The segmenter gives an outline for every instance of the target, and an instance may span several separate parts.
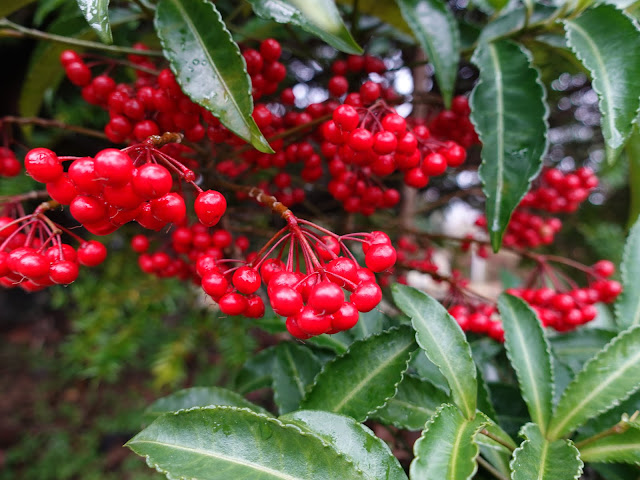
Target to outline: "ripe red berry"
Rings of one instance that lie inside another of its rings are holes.
[[[66,74],[69,79],[74,85],[83,87],[88,85],[91,81],[91,72],[87,65],[80,60],[69,63],[65,66],[65,70]]]
[[[337,285],[329,281],[323,281],[316,284],[311,290],[308,300],[308,305],[315,309],[315,311],[321,314],[332,314],[340,308],[344,302],[344,291]]]
[[[303,307],[303,300],[301,294],[289,286],[283,285],[279,285],[272,288],[270,283],[269,285],[269,299],[274,312],[279,315],[287,317],[297,315]]]
[[[330,330],[332,317],[329,315],[324,315],[316,313],[313,308],[308,306],[303,308],[299,314],[295,316],[295,322],[300,329],[310,335],[320,335]]]
[[[260,287],[261,281],[258,272],[253,268],[246,266],[242,266],[235,271],[232,278],[232,281],[237,290],[241,293],[248,295],[256,292]]]
[[[600,260],[594,264],[592,268],[597,275],[604,277],[610,277],[615,271],[615,266],[612,261],[604,260]]]
[[[351,328],[357,324],[359,317],[359,312],[352,302],[346,302],[333,314],[332,325],[332,330],[343,331]]]
[[[49,271],[49,277],[54,283],[59,284],[67,285],[73,282],[77,279],[79,272],[78,264],[72,261],[67,260],[63,260],[52,264],[51,265]]]
[[[334,123],[343,130],[349,132],[353,130],[358,126],[359,120],[359,115],[356,110],[356,109],[349,105],[345,105],[343,104],[334,110],[332,115]]]
[[[350,300],[359,312],[367,312],[373,310],[380,302],[382,298],[382,293],[380,288],[376,283],[370,282],[362,282],[351,295]]]
[[[395,248],[389,244],[374,244],[367,250],[365,257],[365,262],[368,268],[374,272],[381,272],[390,268],[395,264],[397,256]]]
[[[161,197],[151,201],[151,211],[154,217],[158,220],[165,223],[173,223],[178,224],[186,217],[186,206],[183,198],[179,193],[171,192]]]
[[[235,316],[240,315],[248,308],[248,303],[245,297],[237,293],[232,292],[226,294],[222,296],[218,302],[221,312],[227,315]]]
[[[63,172],[63,167],[56,154],[50,150],[43,148],[36,148],[29,151],[24,160],[26,172],[33,177],[37,181],[43,183],[53,182],[59,179]]]
[[[131,181],[133,189],[137,195],[146,200],[159,198],[167,194],[171,189],[173,181],[170,172],[164,167],[157,164],[145,164],[135,170]]]
[[[348,82],[346,78],[342,76],[336,75],[331,78],[328,83],[328,88],[330,95],[335,97],[339,97],[343,95],[347,92],[348,88]]]
[[[78,261],[81,265],[92,267],[99,265],[105,260],[107,254],[107,250],[105,246],[97,241],[92,240],[82,244],[78,249],[77,253]]]
[[[117,149],[109,148],[101,151],[96,154],[94,160],[94,165],[95,173],[98,179],[102,180],[106,185],[119,186],[126,184],[131,179],[134,167],[131,158],[125,153]]]
[[[199,194],[194,203],[194,209],[199,220],[203,225],[210,226],[216,225],[226,210],[227,205],[225,197],[217,191],[213,190],[207,190]]]

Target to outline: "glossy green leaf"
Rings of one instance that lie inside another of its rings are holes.
[[[640,220],[634,224],[630,231],[625,244],[622,263],[620,267],[623,287],[623,291],[615,303],[615,314],[616,322],[621,330],[631,326],[640,325],[640,282],[637,281],[640,277]]]
[[[442,404],[450,400],[446,393],[441,390],[430,382],[411,375],[405,375],[399,385],[396,395],[387,401],[386,405],[372,416],[381,423],[394,426],[398,428],[410,430],[421,430],[429,419]]]
[[[530,64],[529,54],[519,45],[505,40],[481,45],[474,53],[472,61],[480,70],[479,80],[473,90],[470,100],[472,121],[483,145],[481,154],[482,162],[479,172],[486,198],[486,208],[487,226],[494,251],[498,250],[512,213],[528,190],[532,180],[536,177],[542,167],[542,160],[547,148],[548,110],[545,100],[545,90],[539,79],[538,73]]]
[[[551,417],[554,386],[554,377],[549,346],[543,331],[542,326],[534,311],[521,299],[508,294],[502,294],[499,298],[498,304],[505,333],[505,345],[508,357],[517,375],[522,396],[527,404],[530,415],[544,433]]]
[[[219,387],[193,387],[184,389],[157,400],[148,407],[145,412],[145,416],[157,417],[167,413],[174,412],[195,407],[202,407],[214,405],[224,405],[248,408],[259,413],[270,415],[270,413],[261,407],[250,402],[240,395],[232,391]]]
[[[318,437],[302,431],[296,426],[285,424],[276,419],[237,407],[219,406],[187,410],[161,416],[126,444],[134,452],[147,458],[147,463],[170,478],[186,478],[194,480],[306,480],[313,478],[367,479],[364,473],[358,470],[348,458],[338,452]]]
[[[549,340],[553,352],[560,360],[571,368],[575,372],[581,370],[584,364],[596,354],[609,342],[615,337],[615,333],[607,330],[597,329],[581,329],[573,331],[570,335],[560,335],[552,337]]]
[[[34,2],[36,0],[3,0],[0,3],[0,18],[9,16],[14,12]]]
[[[380,332],[384,329],[386,317],[385,316],[380,309],[375,309],[369,312],[361,313],[357,324],[351,329],[345,332],[349,334],[354,340],[358,340]]]
[[[637,391],[620,404],[593,418],[579,428],[579,434],[575,441],[581,441],[597,434],[612,427],[625,419],[629,419],[636,411],[640,410],[640,392]]]
[[[410,368],[411,372],[416,374],[419,377],[432,383],[448,395],[450,394],[450,390],[447,379],[443,375],[438,367],[432,362],[429,359],[426,355],[418,354],[412,356],[410,363]]]
[[[483,28],[478,41],[480,43],[490,42],[498,39],[511,36],[525,28],[527,19],[527,8],[519,6],[502,15],[499,16],[490,22]],[[543,21],[554,13],[556,9],[547,5],[536,4],[530,19],[530,23],[535,23]]]
[[[590,463],[590,466],[601,475],[601,477],[607,480],[640,480],[640,470],[638,467],[620,464]]]
[[[324,334],[307,339],[307,343],[320,347],[330,349],[339,354],[346,352],[353,340],[353,339],[347,332],[343,331],[332,335]]]
[[[463,480],[470,479],[477,470],[476,458],[479,452],[479,448],[474,439],[476,435],[488,421],[481,413],[473,419],[469,420],[464,417],[456,406],[449,404],[445,404],[438,409],[434,415],[427,423],[421,436],[414,445],[414,451],[415,457],[410,466],[410,474],[412,479],[429,480]]]
[[[324,411],[310,410],[302,410],[284,415],[279,418],[283,423],[292,424],[319,437],[353,462],[353,464],[371,480],[407,480],[406,474],[398,461],[384,441],[376,436],[369,428],[349,417]]]
[[[399,284],[394,284],[392,288],[393,297],[396,304],[412,321],[418,343],[432,363],[436,364],[448,382],[453,400],[467,418],[474,418],[476,410],[477,392],[476,367],[472,359],[470,346],[467,342],[464,334],[455,320],[440,303],[428,295],[414,288]]]
[[[205,0],[160,0],[156,8],[155,19],[155,28],[162,45],[163,51],[184,93],[195,102],[211,111],[227,128],[262,152],[273,153],[252,117],[253,105],[250,79],[246,71],[246,67],[238,46],[233,40],[214,4]]]
[[[248,0],[257,16],[278,22],[297,26],[318,37],[335,48],[346,53],[360,55],[363,49],[357,44],[344,24],[337,8],[333,0],[318,0],[311,2],[300,0]]]
[[[404,20],[396,3],[392,1],[366,0],[358,0],[358,9],[361,15],[367,15],[375,17],[390,25],[400,32],[407,34],[412,34],[410,29]],[[338,3],[348,7],[353,7],[353,0],[337,0]]]
[[[640,387],[640,329],[639,325],[621,333],[590,361],[585,366],[569,385],[563,394],[556,408],[547,433],[548,438],[559,438],[569,433],[589,419],[609,409],[627,398]]]
[[[610,462],[638,464],[640,467],[640,429],[630,428],[622,433],[614,434],[592,441],[580,448],[580,454],[582,459],[587,462]]]
[[[592,79],[592,86],[599,96],[599,105],[602,116],[601,124],[610,162],[614,160],[630,135],[640,104],[640,81],[637,76],[640,71],[640,32],[632,19],[611,5],[600,5],[583,12],[579,17],[564,21],[568,44],[576,55],[590,72]]]
[[[297,409],[305,393],[306,386],[310,385],[321,368],[321,363],[307,347],[289,342],[282,342],[276,348],[276,355],[272,374],[273,380],[274,400],[281,414]]]
[[[107,44],[113,43],[113,41],[109,19],[108,6],[109,8],[109,0],[76,0],[81,11],[90,26],[97,34],[101,41]]]
[[[491,418],[497,418],[497,414],[491,401],[490,393],[482,372],[478,367],[477,372],[477,381],[478,389],[477,408]]]
[[[363,421],[373,412],[384,405],[388,399],[394,396],[412,353],[416,348],[413,330],[409,327],[395,328],[353,343],[348,351],[326,364],[316,378],[301,405],[302,409],[319,409],[351,416],[359,421]]]
[[[441,0],[396,0],[403,16],[434,68],[436,77],[446,108],[450,108],[451,101],[457,76],[459,63],[460,35],[456,21],[445,2]]]
[[[636,123],[625,147],[625,152],[629,167],[629,196],[630,194],[628,225],[630,228],[640,217],[640,131]]]
[[[272,382],[272,376],[276,353],[275,347],[270,347],[259,352],[246,362],[236,377],[234,384],[236,390],[242,393],[247,393],[262,388],[271,386]]]
[[[510,477],[510,469],[509,464],[511,460],[512,452],[517,446],[511,437],[495,423],[491,422],[485,426],[475,438],[476,442],[480,448],[480,454],[502,474],[506,477]],[[510,450],[501,443],[495,441],[482,433],[486,430],[493,437],[499,438],[502,442],[511,446]]]
[[[512,473],[511,480],[578,480],[583,472],[583,464],[577,449],[570,440],[561,440],[549,441],[542,434],[536,424],[528,423],[522,429],[520,435],[525,438],[521,445],[514,451],[511,465]]]

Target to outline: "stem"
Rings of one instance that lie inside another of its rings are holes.
[[[595,441],[608,436],[619,434],[623,433],[628,430],[629,426],[626,420],[622,420],[616,424],[608,429],[604,431],[590,437],[579,442],[575,443],[575,447],[579,449]],[[631,419],[635,419],[638,415],[637,411],[632,415]]]
[[[21,125],[35,125],[48,128],[51,127],[61,129],[91,137],[108,140],[107,136],[103,132],[83,127],[65,124],[65,123],[54,120],[45,119],[37,117],[27,117],[5,116],[0,118],[0,124],[5,123],[9,123]]]
[[[45,190],[40,190],[38,191],[32,191],[24,194],[14,195],[0,196],[0,204],[15,203],[29,200],[49,198],[49,193]]]
[[[116,53],[142,55],[158,57],[163,57],[163,52],[155,50],[140,50],[132,48],[107,45],[97,42],[83,40],[62,36],[24,27],[8,20],[5,17],[0,20],[0,27],[4,27],[22,34],[27,37],[34,38],[87,48],[102,50]]]
[[[481,456],[478,456],[477,459],[478,464],[480,465],[495,477],[500,480],[509,480],[508,478],[503,475]]]
[[[503,446],[513,453],[514,449],[511,445],[510,445],[502,440],[501,438],[497,437],[490,432],[486,429],[483,429],[479,432],[482,434]]]

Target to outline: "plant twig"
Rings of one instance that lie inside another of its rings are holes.
[[[25,27],[10,21],[3,17],[0,21],[0,26],[21,34],[24,36],[34,38],[87,48],[108,51],[123,54],[130,54],[163,57],[163,52],[156,50],[146,50],[102,44],[102,43],[72,38],[45,32],[38,30]]]
[[[477,459],[478,464],[480,465],[495,477],[500,480],[509,480],[508,478],[503,475],[488,462],[483,458],[480,456],[478,456]]]
[[[21,125],[35,125],[50,128],[50,127],[57,128],[84,135],[105,140],[109,138],[102,132],[96,130],[78,126],[69,125],[59,121],[34,117],[4,116],[6,117],[0,117],[0,126],[3,123],[11,123]]]
[[[514,450],[513,446],[505,442],[500,438],[494,435],[489,431],[485,428],[480,431],[480,433],[503,446],[509,450],[509,451],[513,452]]]

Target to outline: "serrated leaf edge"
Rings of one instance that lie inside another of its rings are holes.
[[[544,107],[544,111],[542,120],[547,134],[545,134],[545,144],[540,156],[539,166],[526,181],[530,184],[539,174],[543,165],[542,158],[546,155],[549,145],[548,131],[549,127],[548,119],[550,110],[547,100],[547,94],[545,86],[541,79],[540,71],[533,65],[531,53],[523,46],[510,40],[495,40],[513,44],[524,54],[528,61],[529,70],[533,71],[535,75],[535,81],[540,87],[542,91],[542,95],[541,99]],[[472,99],[476,90],[484,81],[480,75],[479,78],[471,93],[470,104],[473,104]],[[485,194],[487,203],[491,197],[485,190],[485,182],[482,176],[480,168],[478,172],[483,186],[483,193]],[[482,136],[479,131],[472,112],[469,118],[475,129],[478,133],[480,139],[482,142]],[[475,61],[478,49],[471,58],[471,62],[478,66]],[[485,48],[494,48],[492,45],[495,41],[484,44]],[[500,170],[504,170],[504,157],[498,162],[501,165]],[[507,227],[500,233],[500,245],[502,242],[502,238]],[[495,201],[496,205],[500,203],[501,193]],[[494,245],[494,241],[492,238],[492,246],[495,252],[499,249]],[[484,158],[482,158],[480,167],[485,164]],[[492,60],[495,64],[494,54],[491,54]],[[519,200],[523,199],[526,192],[524,192]],[[503,157],[503,147],[499,151]],[[513,213],[512,211],[509,216],[509,221]],[[502,129],[504,132],[504,125]]]
[[[411,324],[415,332],[415,339],[421,350],[431,362],[435,364],[442,373],[442,370],[429,356],[426,349],[418,335],[418,331],[415,327],[414,320],[414,316],[410,315],[404,308],[398,306],[411,320]],[[452,321],[455,326],[462,335],[462,338],[467,347],[466,350],[468,355],[465,356],[464,360],[470,360],[473,365],[475,366],[471,351],[471,348],[463,332],[458,324],[448,312],[442,307],[446,315],[452,318]],[[475,412],[475,406],[472,410],[465,400],[464,404],[465,408],[464,415],[472,416]],[[476,383],[476,392],[473,401],[477,403],[477,367],[473,369],[472,376]],[[462,391],[459,384],[457,377],[453,377],[458,391]],[[414,290],[428,298],[431,298],[424,292],[416,289]],[[402,290],[394,286],[393,290],[402,294]],[[412,312],[419,314],[418,310],[412,307]],[[454,399],[453,391],[450,387],[451,393],[450,398]],[[452,369],[447,361],[447,366],[451,371]],[[443,351],[438,344],[435,342],[438,347],[441,352]],[[448,383],[450,379],[445,375]],[[442,354],[443,358],[447,358],[447,356]],[[437,302],[434,298],[433,300]]]
[[[383,450],[387,453],[392,457],[397,460],[390,447],[389,448],[389,444],[376,435],[372,430],[362,423],[347,415],[321,410],[310,409],[308,410],[299,410],[295,412],[290,412],[284,415],[288,415],[295,413],[306,411],[314,411],[326,413],[343,417],[349,419],[353,421],[354,427],[362,430],[365,434],[373,439],[381,445]],[[290,424],[295,425],[304,430],[315,435],[312,429],[307,429],[295,422],[293,420]],[[362,472],[366,475],[368,473]],[[282,422],[281,418],[278,419]]]
[[[413,452],[415,456],[411,463],[418,462],[421,457],[418,453],[419,446],[425,437],[429,430],[429,426],[433,424],[436,418],[440,416],[443,410],[448,407],[454,408],[461,413],[455,404],[445,403],[440,406],[426,423],[420,437],[414,444]],[[475,448],[475,455],[472,456],[470,460],[473,464],[472,472],[470,474],[465,480],[471,479],[477,471],[478,465],[475,460],[478,456],[480,449],[474,438],[477,434],[490,420],[488,417],[480,412],[476,412],[486,418],[484,422],[480,422],[476,430],[472,436],[472,442]],[[465,421],[469,423],[475,420],[466,418],[462,415]],[[455,480],[460,480],[456,477],[454,477]]]
[[[455,85],[457,74],[454,74],[453,83],[449,86],[450,90],[442,89],[443,81],[443,72],[439,60],[438,55],[429,55],[429,61],[433,64],[435,75],[442,90],[447,92],[443,95],[446,108],[450,108],[451,98],[455,89]],[[453,38],[452,39],[455,47],[454,49],[459,52],[460,48],[460,35],[457,23],[448,7],[447,3],[440,0],[432,0],[434,3],[438,3],[438,7],[442,7],[448,26]],[[419,43],[421,43],[417,36],[413,27],[417,22],[411,12],[407,11],[407,6],[405,2],[401,0],[396,0],[396,3],[401,13],[402,17],[410,28],[414,37]],[[422,47],[429,53],[435,51],[433,39],[427,35],[425,38],[427,48]]]
[[[521,427],[519,432],[519,436],[525,439],[513,452],[511,461],[509,462],[509,466],[512,473],[515,472],[515,463],[517,458],[517,454],[521,452],[524,449],[525,445],[531,443],[529,439],[524,432],[526,427],[529,425],[539,425],[529,422]],[[579,472],[570,480],[579,480],[583,472],[584,463],[580,457],[580,452],[575,446],[572,440],[568,439],[564,439],[565,443],[575,450],[576,455],[576,459],[580,462]],[[561,439],[555,440],[550,440],[544,437],[544,434],[542,437],[544,441],[550,444],[554,441],[562,441]]]
[[[529,412],[532,418],[538,425],[543,435],[545,434],[553,412],[553,399],[555,396],[555,374],[551,357],[550,345],[537,315],[526,302],[518,299],[524,307],[526,307],[536,320],[536,329],[542,338],[550,375],[550,401],[548,405],[540,405],[537,399],[534,404],[539,412],[546,407],[546,424],[542,425],[539,421],[542,420],[543,413],[540,414],[536,413],[536,418]],[[519,370],[515,365],[512,352],[509,343],[504,343],[507,356],[519,379],[520,376]],[[531,404],[527,394],[519,384],[521,394],[528,407]],[[518,325],[518,336],[520,345],[528,343],[523,336],[520,328]],[[526,362],[530,371],[534,370],[537,366],[531,364],[527,355]],[[513,317],[517,317],[511,306],[504,303],[502,304],[512,312]],[[538,392],[538,386],[536,382],[531,382],[536,392]],[[518,298],[512,295],[504,294],[508,298]],[[533,375],[527,374],[527,377],[531,379]]]
[[[625,285],[628,274],[627,265],[631,256],[633,248],[633,245],[640,245],[640,220],[637,220],[630,231],[624,246],[622,262],[620,266],[621,277],[623,281],[623,288]],[[616,302],[614,306],[615,320],[617,325],[627,328],[637,325],[640,325],[640,297],[638,297],[636,304],[635,315],[632,322],[626,326],[621,323],[625,320],[621,318],[622,312],[622,302],[626,300],[627,289],[625,288]]]
[[[369,340],[375,337],[384,335],[394,331],[400,330],[404,326],[397,326],[368,336],[368,337],[354,341],[344,353],[336,356],[328,362],[324,364],[314,379],[314,380],[307,388],[305,394],[300,403],[301,407],[304,404],[309,394],[316,385],[318,379],[328,366],[349,353],[354,346]],[[385,406],[388,400],[396,395],[398,390],[398,386],[404,377],[405,372],[408,370],[409,363],[415,352],[415,351],[409,354],[407,361],[398,381],[394,385],[393,394],[385,398],[382,404],[374,407],[373,409],[367,412],[361,422],[366,420],[379,409]],[[337,412],[329,412],[332,413],[339,413]]]
[[[588,40],[589,46],[596,55],[600,66],[604,66],[600,59],[597,49],[592,47],[593,42],[583,29],[571,20],[567,19],[562,21],[565,32],[565,38],[567,45],[585,68],[592,75],[592,81],[591,85],[593,89],[597,94],[599,99],[598,106],[601,107],[602,99],[604,98],[596,80],[591,71],[585,66],[584,59],[573,46],[569,39],[569,32],[566,26],[569,22],[575,28],[580,31],[581,35]],[[617,130],[611,114],[613,111],[612,102],[608,101],[608,106],[607,117],[609,121],[610,128],[612,133]],[[610,6],[629,19],[632,26],[638,30],[637,22],[627,15],[624,11],[619,9],[612,5],[602,4],[600,6]],[[628,135],[630,135],[634,124],[636,124],[640,110],[640,101],[637,106],[635,114],[631,122],[631,127]],[[607,147],[616,150],[622,148],[629,136],[621,138],[621,143],[615,146],[611,146],[606,142]],[[608,77],[606,83],[609,84]],[[610,86],[607,90],[612,90]],[[604,120],[604,115],[601,116]],[[602,68],[606,71],[608,69]]]
[[[290,345],[294,348],[298,348],[307,351],[314,359],[319,368],[321,364],[309,349],[305,349],[298,344],[291,342],[283,342],[276,346],[273,368],[273,372],[276,372],[278,362],[277,351],[280,347],[280,345]],[[280,403],[281,395],[275,387],[275,377],[272,373],[272,380],[271,384],[274,395],[274,403],[277,405],[279,412],[283,406]],[[306,394],[306,385],[300,390],[299,375],[296,378],[296,384],[301,395],[302,400]],[[287,351],[287,361],[297,373],[296,365],[291,356],[289,351]]]
[[[253,101],[251,81],[247,71],[246,61],[242,55],[238,46],[224,22],[220,13],[212,2],[204,1],[202,3],[208,5],[214,13],[221,26],[221,30],[228,37],[232,49],[237,57],[242,62],[244,75],[248,85],[247,95],[252,112],[254,107]],[[267,147],[270,147],[251,115],[245,116],[236,101],[234,96],[229,90],[225,82],[221,82],[227,95],[239,113],[242,120],[249,130],[250,139],[244,139],[252,145],[254,134],[252,130],[257,131]],[[176,63],[166,53],[169,49],[165,44],[165,40],[158,34],[164,55],[168,62],[177,82],[179,78],[177,70]],[[179,10],[183,13],[182,17],[190,26],[190,31],[197,31],[197,30],[180,4],[179,0],[164,0],[171,2]],[[220,74],[207,49],[203,45],[203,50],[208,58],[210,64],[217,74],[219,78],[223,78]],[[220,115],[207,108],[213,115],[221,121],[232,133],[237,134],[225,124],[228,123],[222,119]],[[158,23],[157,13],[154,17],[154,27],[157,33],[160,29]],[[195,104],[200,105],[195,97],[188,93],[183,91]],[[268,151],[264,153],[273,153]]]
[[[396,390],[396,394],[386,400],[385,404],[375,410],[372,414],[375,419],[375,414],[387,406],[389,402],[393,400],[397,394],[400,384],[406,377],[410,377],[424,382],[428,382],[436,389],[443,393],[444,396],[449,397],[446,392],[436,385],[432,383],[428,380],[412,374],[405,372],[402,378],[401,382],[398,383]],[[401,429],[405,429],[409,430],[406,425],[400,422],[394,421],[386,422],[385,419],[386,425],[391,425],[397,428]],[[419,408],[423,408],[416,404],[415,407]],[[412,357],[416,354],[415,352],[410,356]],[[430,415],[436,414],[435,412]]]
[[[596,362],[599,358],[603,356],[616,344],[624,339],[629,335],[636,331],[640,331],[640,324],[625,330],[613,339],[597,354],[586,362],[583,367],[567,386],[564,391],[556,406],[556,409],[561,404],[567,393],[574,384],[578,383],[580,375],[584,373],[590,365],[591,363]],[[628,398],[640,388],[640,384],[639,384],[625,395],[613,401],[608,407],[598,410],[593,416],[588,418],[593,418],[617,406]],[[548,435],[552,438],[551,431],[551,427],[554,423],[556,411],[554,411],[549,427]],[[567,422],[562,421],[559,425],[566,425]],[[640,349],[637,354],[640,355]],[[581,425],[578,425],[574,428],[577,428]]]
[[[358,472],[363,478],[367,478],[366,474],[356,466],[350,458],[344,454],[336,450],[335,448],[320,437],[308,431],[303,430],[295,424],[289,424],[282,422],[277,418],[268,416],[243,407],[225,406],[209,406],[205,407],[195,407],[174,412],[164,415],[178,415],[185,412],[200,410],[221,410],[244,411],[269,422],[274,423],[285,429],[294,430],[301,435],[318,439],[324,448],[333,450],[337,456],[343,457],[347,463],[351,464],[356,472]],[[188,478],[186,477],[173,477],[169,472],[165,470],[157,464],[152,462],[149,455],[144,455],[148,466],[165,475],[170,480],[200,480],[195,477]],[[131,440],[124,444],[129,447]],[[296,480],[295,476],[290,478]]]

